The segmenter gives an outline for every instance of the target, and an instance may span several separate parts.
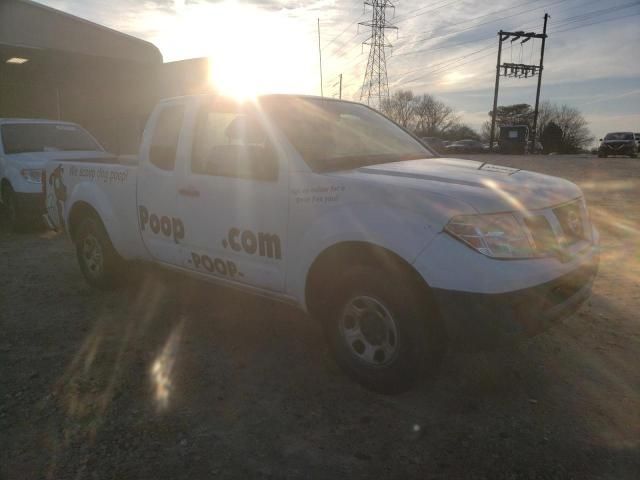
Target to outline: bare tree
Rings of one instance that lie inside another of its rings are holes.
[[[548,124],[554,120],[557,114],[558,107],[549,101],[544,101],[539,105],[537,125],[537,138],[539,139],[541,134],[544,130]]]
[[[411,90],[399,90],[387,99],[382,100],[381,111],[387,116],[403,127],[405,128],[409,128],[413,122],[415,114],[415,96]]]
[[[587,147],[593,142],[594,138],[588,127],[588,123],[579,110],[575,108],[563,105],[558,108],[553,120],[563,131],[562,139],[563,149],[566,152],[572,152],[580,150]]]
[[[537,139],[541,139],[541,134],[549,124],[553,123],[562,129],[562,137],[559,144],[560,153],[568,153],[578,151],[587,147],[592,143],[594,138],[588,128],[588,124],[580,111],[575,108],[565,105],[559,106],[548,101],[544,101],[539,107],[537,131]],[[516,105],[499,106],[497,112],[497,125],[522,124],[532,126],[533,112],[530,106],[526,104],[514,104]],[[486,123],[481,131],[485,136]],[[543,144],[546,150],[548,147]]]
[[[489,142],[491,138],[491,121],[487,120],[481,126],[481,130],[480,134],[481,140],[486,141],[484,142]]]
[[[457,123],[458,119],[453,109],[429,94],[425,94],[416,98],[414,111],[415,111],[416,124],[415,129],[420,135],[429,136],[436,136],[445,132]]]

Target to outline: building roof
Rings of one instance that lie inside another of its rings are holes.
[[[29,0],[1,0],[0,5],[0,45],[59,51],[68,53],[111,58],[149,64],[162,64],[162,56],[158,48],[151,43],[109,28]]]

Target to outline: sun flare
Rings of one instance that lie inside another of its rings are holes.
[[[177,9],[172,22],[162,25],[160,37],[156,40],[168,60],[197,56],[209,58],[209,78],[211,87],[215,90],[238,98],[249,98],[262,93],[306,93],[317,94],[319,89],[315,24],[301,22],[279,10],[270,10],[232,1],[226,1],[214,4],[203,3],[186,4]]]

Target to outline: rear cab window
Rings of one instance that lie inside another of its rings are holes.
[[[149,160],[152,165],[162,170],[169,171],[173,171],[175,167],[178,143],[183,124],[184,110],[184,105],[170,105],[162,108],[157,117],[151,142],[149,154]]]

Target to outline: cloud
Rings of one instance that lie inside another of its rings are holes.
[[[489,3],[478,0],[440,0],[427,5],[421,0],[401,0],[394,11],[388,11],[388,19],[398,27],[398,35],[390,30],[388,39],[395,47],[388,52],[387,70],[390,84],[394,88],[410,87],[417,93],[433,93],[450,102],[474,125],[491,108],[494,80],[498,30],[541,30],[543,12],[551,14],[543,83],[542,98],[583,108],[595,125],[633,120],[626,116],[633,109],[640,111],[637,95],[625,95],[636,87],[629,85],[640,77],[640,64],[637,60],[637,48],[640,38],[638,26],[640,7],[626,0],[601,1],[597,0],[499,0]],[[357,23],[371,18],[371,7],[364,8],[362,1],[304,0],[239,0],[237,2],[280,17],[285,16],[306,30],[309,59],[317,56],[316,19],[321,19],[323,67],[326,88],[331,94],[339,74],[343,73],[343,95],[357,100],[370,50],[362,44],[370,32]],[[203,55],[203,47],[196,42],[174,42],[161,40],[164,32],[171,30],[184,12],[205,4],[220,5],[223,0],[43,0],[45,4],[157,43],[168,60]],[[533,102],[536,81],[503,79],[501,86],[501,103],[524,101]],[[539,44],[538,40],[525,46],[504,44],[504,58],[523,58],[534,63]],[[298,68],[297,59],[291,59],[291,69]]]

